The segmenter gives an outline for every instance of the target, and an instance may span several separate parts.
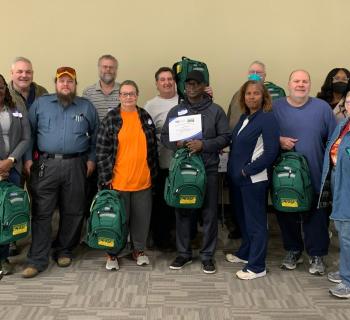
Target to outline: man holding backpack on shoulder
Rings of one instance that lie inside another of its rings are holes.
[[[281,265],[281,269],[294,270],[298,264],[303,262],[302,253],[304,246],[310,260],[309,273],[315,275],[323,275],[326,269],[322,258],[328,254],[329,239],[328,230],[328,215],[325,210],[316,208],[318,196],[320,189],[323,158],[326,143],[336,126],[336,122],[330,106],[322,100],[309,96],[311,84],[309,72],[303,70],[295,70],[290,75],[288,84],[289,96],[273,101],[273,111],[280,128],[280,145],[283,150],[294,150],[306,158],[309,168],[314,197],[311,209],[300,213],[296,212],[277,212],[277,218],[281,231],[284,248],[287,253]],[[302,229],[304,233],[302,237]]]
[[[202,248],[200,252],[202,263],[203,273],[215,273],[216,270],[213,258],[216,246],[218,229],[217,214],[218,188],[218,173],[219,151],[229,144],[230,138],[230,130],[228,124],[227,118],[222,108],[213,102],[211,97],[205,93],[206,84],[203,73],[197,70],[193,70],[187,76],[185,85],[186,93],[186,97],[181,103],[170,110],[168,114],[162,130],[161,141],[167,148],[175,151],[178,148],[187,147],[191,153],[198,153],[202,156],[207,176],[207,184],[205,197],[202,209],[203,225],[203,239]],[[170,269],[177,270],[181,269],[187,264],[192,263],[192,255],[190,231],[191,227],[191,219],[192,209],[176,209],[176,243],[178,255],[170,266]],[[169,142],[169,121],[174,118],[181,116],[195,115],[200,113],[202,124],[202,139],[198,140]]]

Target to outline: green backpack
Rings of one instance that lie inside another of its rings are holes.
[[[311,181],[310,173],[307,161],[304,156],[297,152],[292,151],[288,152],[283,152],[278,159],[273,171],[272,184],[272,202],[275,209],[284,212],[299,212],[308,211],[311,209],[313,198],[313,189]]]
[[[205,194],[206,186],[206,180],[207,180],[205,168],[201,156],[197,154],[190,154],[187,148],[182,148],[177,150],[172,159],[170,164],[168,177],[166,179],[164,193],[164,198],[167,204],[172,207],[183,208],[199,208],[202,206]]]
[[[28,194],[26,191],[10,182],[4,181],[0,181],[0,245],[11,243],[26,237],[29,233],[30,229],[30,204]]]
[[[90,216],[87,222],[87,244],[92,248],[110,250],[117,252],[122,250],[126,245],[128,230],[126,223],[126,213],[123,199],[121,197],[118,191],[114,190],[100,190],[95,196],[91,205],[90,212]]]
[[[197,70],[202,72],[204,75],[205,80],[207,85],[209,85],[209,72],[206,64],[203,62],[192,60],[186,57],[182,57],[182,61],[176,62],[173,66],[173,70],[175,74],[175,79],[177,86],[178,96],[179,94],[180,98],[184,98],[185,94],[185,81],[187,77],[187,74],[193,70]]]
[[[279,98],[284,97],[286,96],[284,91],[283,88],[280,87],[271,82],[264,82],[264,85],[268,91],[273,101],[274,100],[279,99]]]

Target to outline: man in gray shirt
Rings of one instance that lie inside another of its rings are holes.
[[[118,106],[119,104],[119,90],[120,84],[116,80],[118,66],[118,62],[116,58],[111,55],[107,54],[102,56],[98,60],[98,67],[99,81],[96,83],[84,89],[83,96],[91,101],[95,107],[99,116],[101,122],[109,110]]]
[[[109,54],[104,54],[98,60],[98,69],[99,81],[96,83],[84,89],[83,93],[83,97],[91,101],[97,110],[100,121],[101,122],[108,112],[119,105],[119,92],[120,84],[116,80],[118,66],[118,62],[116,58]],[[97,171],[95,171],[88,180],[87,189],[87,200],[86,204],[85,215],[88,216],[91,203],[98,190],[97,185]]]
[[[156,132],[158,145],[160,169],[157,178],[157,183],[155,187],[155,203],[158,203],[152,209],[152,214],[151,227],[154,244],[157,248],[162,250],[171,249],[171,230],[175,223],[175,218],[174,209],[170,207],[165,203],[163,194],[164,190],[165,180],[168,174],[168,171],[173,152],[160,143],[160,139],[161,131],[168,113],[173,107],[177,105],[179,101],[179,97],[176,91],[175,77],[172,69],[165,67],[160,67],[155,74],[155,79],[156,85],[159,95],[146,102],[144,109],[150,114],[156,126]]]

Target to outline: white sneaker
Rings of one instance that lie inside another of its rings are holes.
[[[259,273],[256,273],[249,270],[245,271],[241,270],[237,272],[236,275],[239,279],[246,280],[252,280],[257,278],[266,276],[266,270],[263,271]]]
[[[119,266],[118,262],[117,257],[113,256],[111,256],[107,254],[106,268],[107,270],[111,270],[116,269],[114,270],[119,270]]]
[[[245,264],[249,262],[246,260],[244,260],[238,257],[233,254],[229,253],[228,252],[225,256],[227,261],[233,263],[243,263]]]
[[[133,258],[136,262],[136,264],[140,266],[145,265],[149,265],[150,263],[149,259],[147,255],[145,255],[143,251],[139,251],[135,250],[133,252]]]

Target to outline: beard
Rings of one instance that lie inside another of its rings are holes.
[[[75,91],[68,94],[63,94],[56,91],[57,97],[60,104],[64,107],[66,107],[72,104],[76,96],[76,90],[73,90]]]
[[[110,84],[114,82],[115,80],[115,75],[111,74],[103,74],[105,75],[100,75],[100,79],[103,83],[107,84]]]

